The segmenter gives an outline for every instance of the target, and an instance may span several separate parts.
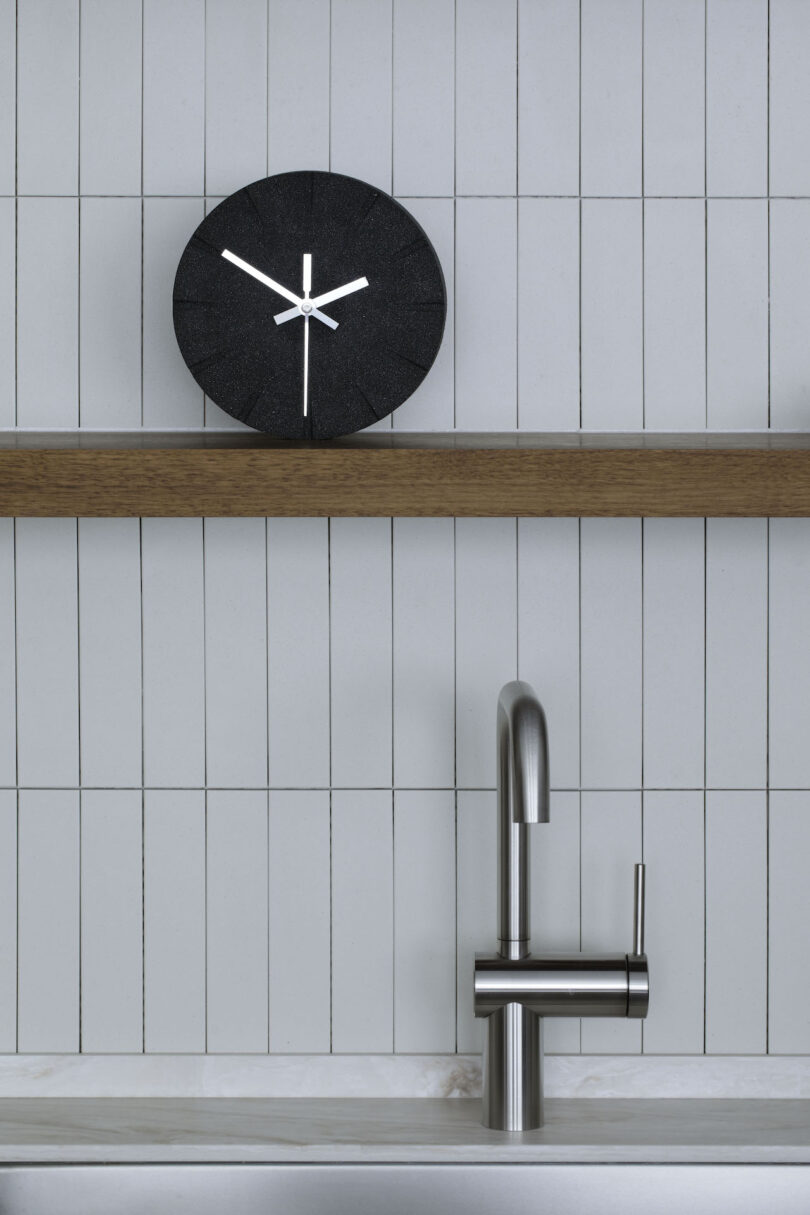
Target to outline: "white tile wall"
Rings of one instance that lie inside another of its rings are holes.
[[[807,921],[810,520],[712,520],[80,520],[0,520],[0,1049],[43,1052],[451,1052],[480,1046],[469,994],[472,954],[494,940],[494,711],[499,684],[517,674],[535,684],[550,718],[553,821],[533,834],[535,939],[547,947],[629,945],[633,861],[647,859],[654,998],[647,1025],[563,1022],[547,1026],[547,1048],[568,1053],[809,1053]],[[230,427],[192,382],[171,335],[170,287],[180,250],[208,206],[252,177],[307,166],[358,174],[399,195],[435,241],[450,302],[444,348],[424,386],[391,420],[397,431],[805,428],[810,417],[810,178],[807,70],[810,28],[805,0],[182,0],[0,0],[0,426],[27,428]]]

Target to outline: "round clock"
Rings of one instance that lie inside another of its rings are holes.
[[[222,201],[193,233],[180,259],[174,286],[174,327],[182,355],[197,383],[218,406],[248,425],[279,437],[325,439],[356,431],[390,414],[414,392],[432,365],[441,343],[446,313],[446,294],[440,263],[424,231],[404,207],[382,191],[356,179],[335,173],[307,171],[281,174],[252,183]]]

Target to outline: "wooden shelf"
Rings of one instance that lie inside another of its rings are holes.
[[[810,516],[810,433],[655,435],[394,434],[378,432],[320,444],[284,443],[245,433],[110,433],[106,434],[5,432],[0,435],[0,515],[15,516]]]

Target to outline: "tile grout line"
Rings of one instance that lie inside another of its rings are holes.
[[[270,872],[271,830],[270,821],[270,617],[269,608],[270,586],[270,540],[268,519],[264,518],[264,570],[265,676],[265,746],[267,787],[265,803],[265,881],[266,903],[265,913],[266,935],[266,957],[265,994],[267,1012],[266,1017],[266,1042],[268,1055],[270,1053],[271,1033],[271,997],[270,993],[271,953],[270,943],[271,937],[270,910],[271,889]],[[269,43],[269,0],[266,10],[268,21],[268,45]]]
[[[645,289],[646,261],[646,237],[645,226],[646,222],[645,169],[645,31],[646,0],[641,0],[641,33],[640,48],[641,62],[640,99],[640,155],[641,189],[641,280],[640,284],[641,302],[641,429],[646,431],[646,293]]]
[[[771,519],[766,519],[766,666],[765,693],[765,781],[766,785],[765,806],[765,1055],[771,1054],[771,944],[770,931],[771,909],[771,876],[770,853],[771,841],[770,818],[770,700],[771,678],[770,666],[771,652]],[[771,309],[772,281],[771,250],[772,246],[771,225],[771,141],[770,137],[771,121],[770,111],[771,95],[771,0],[767,0],[766,9],[767,34],[766,49],[766,187],[768,195],[767,208],[767,382],[767,424],[769,431],[772,423],[772,313]]]
[[[75,532],[76,556],[75,564],[76,580],[76,668],[77,690],[77,723],[76,752],[78,775],[78,922],[78,1053],[82,1054],[83,1044],[83,951],[82,914],[83,888],[82,875],[83,834],[82,830],[83,816],[82,765],[82,688],[81,633],[82,606],[80,560],[80,519],[75,519]]]
[[[703,589],[704,593],[703,662],[703,769],[703,920],[704,931],[703,936],[703,1054],[707,1054],[708,973],[708,802],[706,791],[708,772],[708,622],[709,618],[708,577],[709,537],[708,519],[704,519]]]
[[[141,800],[141,1030],[142,1051],[146,1052],[146,803],[145,780],[145,708],[144,685],[144,628],[143,545],[143,518],[138,520],[139,528],[139,592],[140,658],[140,675],[141,693],[140,700],[141,774],[142,779]]]
[[[15,517],[12,521],[13,582],[14,657],[14,717],[15,739],[15,778],[18,786],[15,791],[16,813],[16,870],[15,875],[16,891],[15,960],[16,976],[15,999],[15,1051],[19,1052],[20,996],[20,832],[21,825],[20,816],[19,763],[19,654],[18,631],[18,589],[17,566],[17,529],[18,521]]]
[[[578,313],[578,354],[579,424],[581,429],[583,418],[582,365],[582,239],[583,221],[582,186],[582,8],[583,0],[578,0],[578,127],[577,131],[578,151]],[[577,519],[577,719],[578,741],[578,785],[582,784],[582,557],[582,518]],[[583,949],[582,862],[582,795],[580,790],[577,798],[578,810],[578,887],[579,949]],[[578,1052],[582,1054],[582,1018],[578,1022]]]

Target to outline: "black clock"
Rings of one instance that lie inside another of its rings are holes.
[[[390,414],[414,392],[431,367],[441,344],[446,312],[446,292],[440,263],[424,230],[403,206],[381,190],[349,176],[317,171],[283,173],[249,184],[221,202],[194,231],[181,257],[174,284],[173,307],[175,331],[182,355],[197,383],[218,406],[246,424],[281,438],[325,439],[357,431]]]

